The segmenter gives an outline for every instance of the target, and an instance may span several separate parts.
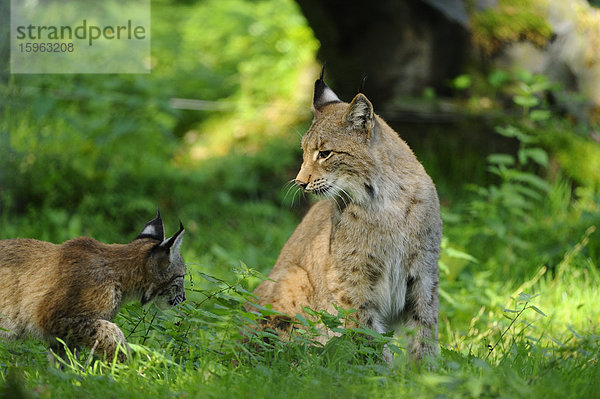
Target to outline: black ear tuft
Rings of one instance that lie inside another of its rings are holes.
[[[136,238],[137,239],[148,238],[157,240],[162,241],[164,240],[164,231],[163,222],[160,213],[159,209],[157,207],[157,214],[155,218],[148,222],[140,233]]]
[[[154,288],[152,284],[151,287],[148,289],[142,294],[141,303],[142,306],[146,305],[147,303],[151,301],[154,295]]]
[[[362,79],[361,84],[357,93],[363,93],[364,95],[364,90],[367,79],[367,75],[365,74]]]
[[[313,109],[317,112],[324,106],[328,104],[338,102],[342,102],[337,96],[325,83],[323,79],[324,75],[325,66],[323,66],[319,79],[315,83],[314,87],[313,102]]]
[[[159,247],[165,249],[176,252],[179,251],[179,246],[180,248],[182,237],[183,239],[184,227],[180,220],[180,227],[177,233],[175,233],[172,237],[163,240]]]

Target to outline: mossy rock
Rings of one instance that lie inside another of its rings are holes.
[[[471,18],[473,41],[486,54],[493,55],[500,51],[506,44],[523,40],[529,41],[535,45],[541,47],[545,46],[553,33],[552,28],[546,19],[543,6],[539,0],[499,0],[497,6],[481,12],[474,12]]]
[[[586,137],[563,131],[552,131],[545,134],[542,138],[543,143],[553,154],[554,158],[559,164],[562,172],[578,184],[591,187],[600,188],[600,143]]]

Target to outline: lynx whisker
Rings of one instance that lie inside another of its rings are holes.
[[[338,200],[338,198],[342,199],[341,198],[336,192],[336,190],[337,189],[333,188],[327,192],[327,197],[331,198],[340,212],[343,210],[343,209]]]
[[[295,188],[297,188],[297,186],[295,184],[295,179],[290,179],[284,186],[284,190],[286,186],[287,187],[283,202],[284,201],[285,203],[291,191]],[[293,203],[293,197],[292,199],[292,205]]]
[[[296,200],[296,196],[297,196],[299,192],[302,192],[301,188],[296,185],[295,185],[295,181],[294,184],[294,185],[291,185],[286,195],[286,199],[289,194],[289,192],[293,192],[291,200],[289,203],[289,205],[291,208],[294,204]]]
[[[296,187],[294,193],[292,200],[291,206],[292,205],[294,204],[296,200],[296,199],[297,194],[299,199],[301,194],[302,195],[304,195],[304,192],[298,187]],[[300,195],[298,195],[299,193]]]
[[[343,210],[339,203],[337,198],[339,197],[335,192],[329,195],[329,197],[333,200],[337,207],[340,212]]]
[[[303,135],[303,133],[297,128],[295,128],[293,129],[295,134],[301,139],[302,139]]]
[[[348,202],[346,198],[351,202],[351,198],[347,191],[345,191],[342,187],[335,183],[330,183],[331,186],[333,190],[332,191],[331,195],[333,196],[337,196],[343,201],[344,205],[344,207],[348,207]]]

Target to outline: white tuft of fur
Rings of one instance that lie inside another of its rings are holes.
[[[319,100],[320,104],[326,104],[332,102],[339,102],[341,101],[335,93],[329,87],[325,87]]]
[[[148,235],[153,236],[157,235],[157,231],[155,227],[152,225],[147,225],[142,231],[140,234],[141,235]]]

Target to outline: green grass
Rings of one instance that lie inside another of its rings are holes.
[[[443,207],[444,237],[440,267],[440,356],[417,365],[405,356],[403,339],[377,335],[363,330],[340,330],[343,335],[324,346],[312,343],[314,331],[307,321],[292,342],[282,342],[268,335],[245,340],[239,330],[255,322],[257,316],[242,309],[254,289],[274,263],[280,250],[311,203],[287,185],[295,175],[301,161],[299,138],[309,125],[311,84],[319,69],[314,65],[315,42],[293,1],[270,2],[171,2],[164,0],[153,3],[153,56],[158,61],[150,76],[11,76],[0,88],[0,238],[31,237],[57,242],[87,234],[106,242],[128,242],[160,206],[168,234],[175,232],[179,218],[187,228],[182,251],[188,266],[188,301],[169,312],[133,304],[125,306],[115,319],[132,345],[134,355],[128,364],[107,364],[83,351],[67,358],[61,370],[48,361],[46,347],[37,341],[0,342],[0,397],[79,398],[203,397],[328,398],[462,398],[499,397],[598,398],[600,327],[600,196],[595,156],[599,146],[557,114],[546,120],[528,120],[529,111],[497,116],[499,125],[516,128],[526,140],[516,144],[519,152],[484,159],[476,149],[464,148],[440,127],[414,148],[437,184]],[[170,96],[229,101],[235,106],[227,112],[176,111],[167,106]],[[524,76],[512,85],[527,89],[544,82],[542,78]],[[383,343],[395,354],[391,367],[380,359]],[[205,57],[199,61],[189,49],[201,48]],[[211,29],[203,29],[198,20],[209,20]],[[540,151],[549,151],[548,164]],[[469,129],[468,122],[456,129]]]
[[[153,328],[147,328],[155,309],[146,310],[143,334],[129,339],[137,344],[133,361],[126,365],[106,365],[94,359],[90,366],[80,365],[68,366],[62,371],[49,364],[43,347],[34,342],[3,345],[0,354],[5,391],[15,384],[38,397],[105,397],[109,392],[112,397],[176,396],[199,397],[335,397],[341,395],[353,397],[439,397],[598,397],[594,382],[600,378],[598,365],[600,312],[595,306],[600,298],[596,288],[600,282],[597,266],[575,267],[576,262],[586,261],[576,251],[565,258],[560,275],[553,278],[546,275],[527,284],[527,291],[541,294],[529,302],[541,310],[526,309],[513,324],[502,315],[516,316],[502,308],[521,310],[523,305],[503,296],[501,285],[490,280],[490,287],[467,286],[450,292],[468,305],[471,296],[482,294],[494,299],[474,299],[472,305],[478,301],[487,303],[478,311],[472,312],[461,306],[442,299],[441,355],[427,367],[411,364],[402,354],[396,355],[393,367],[363,356],[368,351],[349,339],[341,339],[335,347],[308,347],[304,342],[277,343],[256,353],[246,344],[235,341],[240,313],[234,284],[231,292],[221,294],[220,300],[210,300],[197,309],[195,304],[186,305],[187,319],[182,323],[191,329],[185,342],[177,338],[178,325],[173,324],[174,311],[158,314]],[[129,307],[118,318],[126,333],[131,332],[131,322],[124,321],[124,315],[135,315],[138,307]],[[214,283],[213,293],[221,290],[221,283]],[[497,343],[488,357],[488,345]],[[85,351],[80,357],[82,363],[88,360]],[[462,313],[464,317],[450,316],[452,312]]]
[[[515,224],[519,214],[505,221],[518,227],[513,233],[520,245],[508,245],[506,239],[470,233],[485,230],[485,225],[465,203],[444,211],[445,235],[441,263],[440,356],[421,365],[412,363],[404,356],[402,339],[389,342],[397,351],[392,367],[383,363],[372,346],[351,332],[324,347],[307,344],[306,335],[291,342],[245,343],[239,334],[240,327],[255,318],[241,307],[261,278],[244,264],[266,273],[301,215],[285,194],[284,175],[292,173],[298,154],[294,140],[282,139],[264,145],[264,152],[215,158],[194,169],[174,168],[169,192],[181,194],[176,203],[188,225],[196,225],[184,243],[184,254],[189,266],[188,301],[174,310],[163,312],[153,307],[126,306],[116,318],[136,352],[129,365],[107,365],[84,351],[61,371],[48,362],[45,347],[36,341],[0,342],[0,375],[8,398],[16,388],[33,397],[171,397],[336,397],[341,395],[360,398],[395,397],[571,397],[588,398],[599,397],[593,382],[600,378],[597,360],[600,348],[600,309],[597,230],[600,212],[597,194],[581,187],[574,194],[565,180],[557,180],[542,201],[533,201],[527,225]],[[10,228],[26,227],[36,213],[17,218]],[[280,161],[281,176],[269,178],[270,160]],[[240,172],[257,173],[255,182],[237,178]],[[42,214],[72,224],[76,215],[60,217]],[[189,188],[210,187],[201,196]],[[102,225],[106,236],[119,232],[109,233],[111,226]],[[477,245],[479,239],[487,243],[485,249]],[[258,196],[257,184],[265,191]],[[176,227],[172,219],[166,229]]]

